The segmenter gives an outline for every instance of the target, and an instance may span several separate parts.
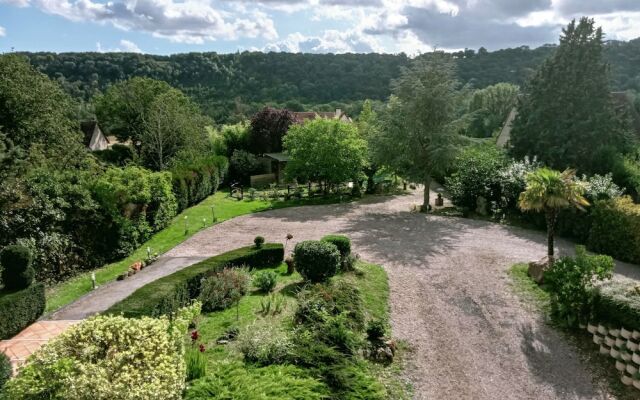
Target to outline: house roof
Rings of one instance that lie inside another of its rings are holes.
[[[334,112],[317,112],[313,111],[309,112],[292,112],[294,118],[294,122],[300,124],[305,122],[311,120],[318,118],[327,119],[338,119],[348,121],[350,122],[351,120],[342,110],[338,109]]]
[[[285,162],[289,161],[290,158],[288,154],[284,153],[265,153],[264,156],[270,158],[274,159],[280,162]]]
[[[90,143],[97,125],[97,121],[93,120],[89,120],[85,121],[80,122],[80,129],[83,134],[83,142],[85,146],[89,146]]]

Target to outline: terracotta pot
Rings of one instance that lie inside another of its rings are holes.
[[[616,363],[615,365],[617,370],[620,371],[625,371],[626,369],[626,364],[620,361],[616,361]]]
[[[627,349],[631,351],[635,351],[638,350],[639,347],[637,343],[632,340],[628,340],[626,344]]]
[[[594,334],[597,330],[597,325],[593,325],[589,323],[587,326],[587,331],[592,334]]]
[[[604,338],[604,342],[609,346],[614,346],[615,342],[615,339],[609,336],[607,336]]]
[[[629,375],[633,376],[634,374],[638,372],[638,368],[632,363],[628,363],[630,364],[626,364],[626,371]]]
[[[608,331],[608,330],[604,325],[600,324],[598,326],[598,333],[600,333],[602,335],[607,335]]]
[[[623,374],[621,378],[622,383],[627,386],[632,384],[633,382],[633,378],[625,374]]]
[[[595,334],[593,337],[593,341],[594,343],[599,345],[603,343],[604,339],[603,337],[598,335],[599,334]]]
[[[632,336],[632,332],[625,329],[626,328],[621,328],[620,331],[620,336],[626,339],[630,339]]]
[[[609,354],[611,349],[607,346],[603,344],[600,347],[600,353],[603,354]]]
[[[639,365],[640,365],[640,355],[636,353],[633,353],[632,358],[633,362]]]

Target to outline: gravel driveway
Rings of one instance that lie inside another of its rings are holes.
[[[356,203],[281,209],[235,218],[198,233],[163,256],[164,261],[176,258],[198,259],[250,244],[256,235],[263,235],[267,241],[283,242],[287,232],[294,235],[294,241],[319,238],[328,233],[342,233],[351,237],[354,249],[363,259],[383,265],[388,272],[391,290],[391,310],[393,335],[410,343],[413,349],[407,372],[414,386],[417,399],[487,399],[602,399],[607,397],[592,384],[592,377],[573,350],[560,335],[543,323],[536,314],[524,308],[510,287],[510,279],[505,272],[516,262],[538,259],[546,253],[545,234],[481,221],[409,213],[410,205],[421,203],[419,191],[412,195],[389,197],[370,197]],[[635,279],[640,278],[640,268],[619,263],[616,273]],[[571,243],[560,241],[561,253],[571,250]],[[101,304],[108,308],[112,299]]]

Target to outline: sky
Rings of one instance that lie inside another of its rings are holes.
[[[533,47],[548,43],[556,43],[562,27],[572,19],[585,15],[592,17],[602,26],[608,39],[629,40],[640,36],[640,0],[0,0],[0,52],[19,51],[89,51],[108,52],[117,51],[162,54],[213,51],[224,53],[249,50],[315,53],[367,53],[374,52],[418,54],[438,49],[449,50],[484,47],[490,50],[526,45]]]

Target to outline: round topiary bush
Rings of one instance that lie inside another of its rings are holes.
[[[341,259],[339,250],[334,244],[323,241],[304,241],[297,244],[294,250],[294,257],[296,268],[306,281],[317,282],[321,282],[326,280],[337,273],[340,266]]]
[[[322,241],[334,244],[338,249],[340,253],[341,259],[344,260],[350,255],[351,251],[351,244],[350,240],[347,236],[341,235],[327,235],[321,239]]]
[[[4,353],[0,352],[0,393],[2,393],[2,389],[6,382],[8,382],[11,377],[12,373],[12,367],[9,359]]]
[[[265,241],[264,237],[260,236],[256,236],[254,240],[255,247],[258,249],[262,248],[265,242]]]
[[[31,252],[26,247],[18,245],[12,245],[4,248],[0,256],[0,263],[2,266],[2,281],[6,289],[13,290],[17,290],[27,288],[33,281],[35,274],[35,270],[31,267],[32,259]]]

